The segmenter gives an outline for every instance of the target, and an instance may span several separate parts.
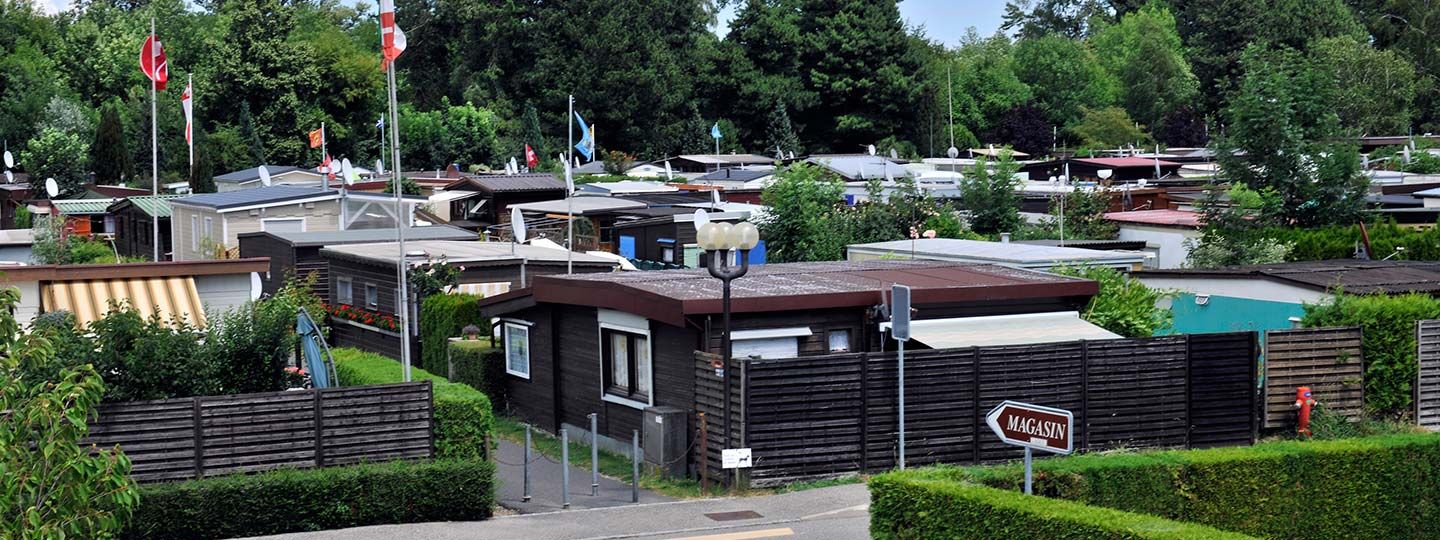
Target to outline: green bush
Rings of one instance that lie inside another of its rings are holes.
[[[445,460],[428,462],[396,462],[301,470],[283,470],[251,475],[236,475],[202,480],[144,486],[140,491],[141,503],[122,537],[140,539],[185,539],[241,537],[397,523],[475,520],[490,518],[494,502],[494,465],[484,460]]]
[[[483,328],[488,326],[480,315],[478,302],[482,297],[477,295],[461,294],[433,294],[425,297],[422,303],[420,321],[421,352],[420,367],[435,373],[446,373],[447,339],[460,336],[461,329],[467,325],[475,324]]]
[[[1403,416],[1412,410],[1412,386],[1418,374],[1417,346],[1415,335],[1416,321],[1440,318],[1440,300],[1424,294],[1414,294],[1395,296],[1356,296],[1339,294],[1329,303],[1305,305],[1304,325],[1308,327],[1337,326],[1359,326],[1363,333],[1365,405],[1372,412],[1389,416]]]
[[[1328,441],[1295,441],[1270,443],[1249,447],[1113,455],[1092,454],[1036,461],[1035,493],[1050,497],[1199,524],[1262,537],[1296,539],[1349,538],[1440,538],[1440,485],[1433,472],[1440,468],[1440,436],[1426,433]],[[993,467],[934,470],[936,476],[1016,491],[1023,481],[1023,468],[1017,464]]]
[[[484,459],[488,456],[486,442],[493,428],[494,420],[490,400],[482,393],[468,385],[452,382],[421,369],[412,367],[412,381],[432,380],[434,395],[434,411],[436,458]],[[395,383],[403,381],[403,368],[398,362],[378,354],[346,348],[333,350],[337,375],[342,386],[357,386]]]
[[[1157,303],[1171,294],[1165,291],[1151,288],[1115,269],[1103,267],[1061,267],[1052,269],[1053,273],[1098,281],[1101,291],[1090,300],[1082,313],[1084,320],[1120,335],[1133,338],[1150,337],[1171,326],[1174,313],[1168,308],[1160,308]]]
[[[940,538],[1014,540],[1068,538],[1129,540],[1134,539],[1243,539],[1252,537],[1218,530],[1210,527],[1050,498],[1033,496],[937,477],[928,471],[907,471],[887,474],[871,479],[871,537],[880,540],[935,539]]]
[[[454,367],[455,382],[466,384],[481,391],[490,399],[493,409],[499,411],[505,410],[506,403],[504,391],[504,355],[503,348],[491,348],[489,340],[467,341],[448,342],[450,360]]]
[[[1307,261],[1351,258],[1362,237],[1358,224],[1315,228],[1272,228],[1261,231],[1262,235],[1294,246],[1285,259],[1291,261]],[[1391,257],[1400,260],[1440,260],[1440,228],[1433,227],[1425,230],[1402,227],[1391,221],[1368,224],[1367,229],[1375,258]],[[1396,251],[1403,246],[1404,251]]]

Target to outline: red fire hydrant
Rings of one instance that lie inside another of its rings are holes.
[[[1312,408],[1316,403],[1312,396],[1310,387],[1306,386],[1297,387],[1297,398],[1294,406],[1298,409],[1298,425],[1297,433],[1307,437],[1311,436],[1310,424]]]

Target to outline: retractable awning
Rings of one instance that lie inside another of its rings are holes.
[[[72,312],[82,327],[105,316],[112,300],[118,303],[127,302],[138,310],[141,316],[147,318],[157,314],[166,322],[178,317],[198,327],[206,324],[204,310],[192,276],[178,277],[149,277],[49,282],[42,285],[42,311],[47,312],[63,310]]]
[[[1120,336],[1079,318],[1078,312],[1062,312],[911,321],[911,339],[935,349],[959,348],[977,346],[1022,345],[1082,340],[1120,339]],[[890,323],[881,323],[881,330],[889,331]]]

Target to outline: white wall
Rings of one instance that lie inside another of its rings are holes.
[[[234,274],[204,275],[194,277],[197,293],[208,315],[229,310],[243,304],[251,299],[251,279],[249,273]]]
[[[1147,287],[1192,293],[1267,301],[1291,303],[1317,303],[1331,297],[1326,293],[1307,288],[1303,288],[1259,278],[1224,278],[1202,277],[1185,278],[1167,277],[1148,277],[1142,273],[1134,275]]]
[[[1146,241],[1147,250],[1156,253],[1155,267],[1161,269],[1183,268],[1189,252],[1184,243],[1186,239],[1199,239],[1201,235],[1200,231],[1191,229],[1138,225],[1122,223],[1119,228],[1119,241]]]
[[[20,293],[20,298],[15,308],[14,316],[22,328],[28,327],[35,317],[41,313],[41,289],[38,281],[26,281],[22,282],[13,282],[5,285],[5,287],[13,287],[18,289]]]
[[[254,216],[250,210],[233,211],[222,214],[208,208],[174,205],[171,223],[174,254],[174,261],[202,260],[212,258],[204,242],[204,223],[206,216],[214,219],[212,241],[223,241],[228,249],[238,246],[238,234],[262,231],[264,219],[305,217],[305,232],[340,230],[340,205],[337,199],[310,203],[295,203],[257,209]],[[202,239],[200,250],[193,249],[193,240],[196,236]],[[199,217],[192,226],[192,217]]]

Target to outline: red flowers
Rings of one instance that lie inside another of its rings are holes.
[[[345,304],[335,306],[325,306],[326,312],[335,318],[347,320],[389,331],[399,331],[399,325],[395,316],[358,308]]]

